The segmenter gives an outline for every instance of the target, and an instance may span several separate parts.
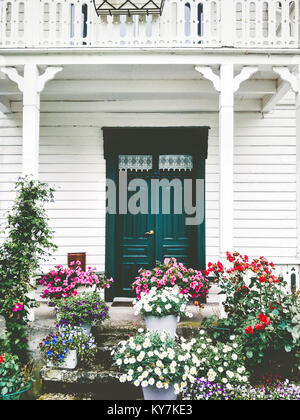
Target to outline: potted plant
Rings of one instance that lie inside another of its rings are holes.
[[[105,319],[109,318],[109,311],[108,307],[98,293],[94,292],[86,292],[79,295],[58,301],[56,307],[58,322],[60,326],[67,325],[81,326],[88,334],[90,334],[92,325],[100,325]]]
[[[207,297],[209,290],[210,281],[203,275],[201,271],[186,267],[181,263],[177,262],[176,258],[166,258],[163,264],[158,262],[156,267],[152,270],[139,269],[139,274],[132,286],[133,289],[136,293],[138,299],[140,299],[142,293],[147,293],[152,287],[156,287],[159,289],[167,287],[177,287],[180,291],[182,295],[187,295],[190,300],[198,301]]]
[[[187,385],[188,381],[194,381],[194,377],[190,374],[191,368],[191,357],[189,352],[184,351],[180,345],[171,336],[164,332],[148,332],[144,333],[143,330],[139,330],[139,334],[119,343],[116,349],[112,353],[115,363],[122,371],[120,378],[120,382],[131,382],[137,387],[142,386],[145,400],[176,400],[178,395]]]
[[[111,283],[113,282],[113,279],[107,279],[102,276],[98,276],[95,272],[96,268],[92,269],[90,266],[86,272],[82,271],[81,265],[80,261],[70,263],[70,267],[64,267],[61,265],[56,266],[56,268],[52,270],[41,279],[40,284],[45,288],[42,294],[42,298],[50,298],[50,306],[54,306],[59,300],[68,298],[73,296],[77,296],[78,292],[77,290],[80,286],[91,287],[96,285],[102,288],[109,288]]]
[[[76,369],[78,362],[85,364],[93,363],[97,350],[94,339],[92,336],[85,333],[81,327],[72,327],[68,325],[62,328],[57,330],[56,334],[50,334],[44,339],[40,345],[40,350],[44,359],[47,364],[47,367],[55,367],[63,369]]]
[[[135,315],[141,314],[145,320],[147,329],[151,331],[167,331],[173,338],[175,337],[178,319],[182,316],[187,316],[192,317],[192,314],[188,313],[187,310],[188,299],[186,295],[180,293],[179,288],[166,288],[160,289],[153,287],[146,293],[142,292],[140,299],[135,301],[134,304]]]
[[[0,355],[0,400],[19,400],[22,394],[23,394],[29,390],[31,386],[29,382],[31,380],[28,376],[25,368],[23,369],[20,367],[17,356],[12,355],[9,353],[5,353]]]

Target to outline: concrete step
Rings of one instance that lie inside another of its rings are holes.
[[[63,400],[68,401],[76,401],[89,400],[93,400],[95,399],[95,395],[91,393],[89,394],[73,394],[53,393],[45,393],[41,395],[40,396],[37,400],[44,401],[54,400],[59,401]]]
[[[73,371],[62,369],[53,369],[44,367],[41,371],[41,375],[43,382],[42,395],[56,394],[71,395],[80,395],[85,394],[92,395],[93,399],[110,400],[135,400],[141,398],[141,390],[129,384],[123,384],[119,382],[119,372],[111,370],[107,370],[101,365],[97,365],[90,369],[77,369]]]

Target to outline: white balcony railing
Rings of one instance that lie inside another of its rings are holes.
[[[276,49],[283,48],[299,48],[299,0],[199,0],[166,0],[162,16],[115,16],[97,17],[92,0],[0,0],[0,48],[86,48],[90,47],[107,48],[213,48],[223,47]]]

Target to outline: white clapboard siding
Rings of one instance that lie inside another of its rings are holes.
[[[258,255],[264,255],[275,260],[284,259],[295,259],[296,255],[297,224],[296,219],[296,148],[295,125],[295,112],[292,105],[294,98],[290,93],[274,111],[257,120],[245,114],[236,117],[236,124],[242,126],[236,130],[235,147],[235,168],[234,183],[235,215],[234,226],[235,238],[234,245],[239,251],[247,253],[253,256]],[[252,137],[255,130],[256,138]]]
[[[41,113],[40,162],[40,179],[56,186],[55,202],[47,207],[51,227],[55,232],[55,240],[59,247],[53,258],[53,262],[66,264],[68,252],[87,252],[87,264],[96,265],[99,270],[104,270],[105,258],[105,161],[103,157],[103,143],[101,127],[106,126],[186,126],[206,125],[210,126],[209,149],[206,165],[206,246],[207,260],[215,260],[219,253],[219,176],[218,113],[198,114],[125,114],[73,113],[66,110],[61,113]],[[295,112],[290,97],[269,114],[262,115],[258,113],[237,113],[235,119],[234,196],[234,245],[236,249],[251,256],[263,255],[274,260],[279,260],[284,264],[296,258],[296,165]],[[13,183],[21,173],[21,113],[17,112],[10,115],[0,114],[0,222],[4,222],[5,212],[14,198]],[[51,265],[44,265],[45,270]]]

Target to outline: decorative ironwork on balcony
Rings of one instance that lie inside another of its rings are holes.
[[[148,13],[137,15],[124,4],[126,15],[111,12],[104,15],[95,12],[95,5],[101,4],[101,0],[74,0],[0,0],[0,48],[96,48],[219,48],[223,47],[255,49],[259,48],[270,49],[299,49],[299,0],[291,0],[166,0],[162,15]],[[150,8],[151,4],[142,0],[146,6]],[[122,5],[121,0],[110,0],[118,2]]]
[[[164,4],[164,0],[120,0],[94,0],[95,9],[98,16],[107,15],[126,15],[130,16],[137,15],[161,15],[163,8]]]

